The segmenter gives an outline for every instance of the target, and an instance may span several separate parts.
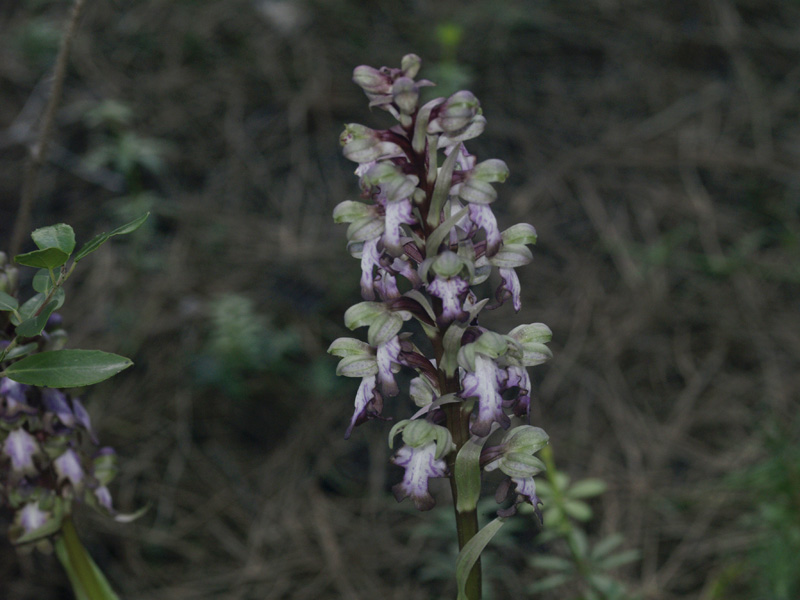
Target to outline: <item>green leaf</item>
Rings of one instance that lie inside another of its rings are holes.
[[[530,564],[535,567],[547,570],[556,571],[565,571],[565,572],[574,570],[574,565],[571,560],[558,556],[546,554],[542,554],[531,557]]]
[[[438,173],[431,199],[427,220],[427,224],[431,227],[437,227],[439,224],[440,214],[445,201],[448,195],[451,185],[453,171],[457,160],[461,153],[461,145],[459,142],[452,150],[450,154],[444,162]],[[434,253],[437,247],[433,247]]]
[[[593,559],[597,560],[607,555],[619,546],[624,540],[623,535],[616,533],[604,538],[593,547],[590,554]]]
[[[528,586],[527,591],[532,594],[536,594],[540,592],[554,589],[561,586],[571,580],[573,576],[570,574],[555,574],[543,578],[540,580]]]
[[[66,520],[62,529],[62,535],[57,538],[55,542],[56,553],[68,576],[77,600],[120,600],[104,575],[80,541],[71,522]]]
[[[465,588],[468,577],[473,567],[479,558],[484,549],[504,523],[503,517],[497,517],[483,528],[473,537],[468,541],[459,553],[456,563],[456,577],[458,588],[458,595],[457,600],[468,600]]]
[[[39,268],[50,269],[54,269],[64,264],[69,259],[69,254],[58,248],[46,248],[15,256],[15,261],[21,265]]]
[[[57,306],[57,301],[50,301],[41,311],[38,315],[29,318],[20,323],[15,330],[17,335],[24,338],[29,338],[37,336],[41,333],[50,316]]]
[[[75,236],[72,227],[62,223],[34,230],[31,235],[32,239],[40,250],[55,248],[60,250],[68,255],[72,253],[75,247]]]
[[[26,355],[32,352],[38,348],[38,343],[32,342],[27,344],[20,346],[15,347],[9,351],[7,355],[5,356],[5,360],[12,360]]]
[[[103,233],[99,234],[83,245],[74,258],[75,262],[80,261],[88,255],[96,250],[112,237],[119,235],[123,235],[131,233],[137,230],[147,219],[150,213],[148,212],[143,215],[115,229],[108,233]]]
[[[35,291],[45,294],[49,293],[53,287],[53,282],[50,269],[40,269],[35,274],[32,281],[32,286]]]
[[[611,570],[623,565],[640,559],[641,555],[638,550],[629,550],[608,557],[600,561],[599,564],[604,570]]]
[[[462,447],[456,456],[454,474],[458,495],[456,510],[460,513],[472,511],[476,508],[480,497],[481,483],[480,455],[488,436],[483,438],[472,436]]]
[[[9,366],[4,374],[14,381],[30,385],[59,388],[80,387],[97,383],[113,376],[132,365],[132,361],[124,357],[96,350],[59,350],[39,353],[27,357]]]
[[[19,305],[17,300],[11,296],[4,292],[0,291],[0,311],[12,311],[17,310]]]
[[[598,496],[602,494],[606,491],[607,487],[606,483],[602,480],[592,478],[579,481],[572,485],[567,492],[567,496],[574,499],[588,498]]]
[[[589,521],[592,517],[592,512],[590,507],[585,502],[578,500],[567,500],[563,506],[565,512],[571,517],[583,522]]]

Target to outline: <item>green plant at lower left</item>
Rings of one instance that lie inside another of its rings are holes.
[[[74,230],[64,223],[34,230],[31,236],[38,249],[13,257],[16,265],[37,268],[32,280],[33,295],[21,300],[18,268],[0,251],[0,467],[0,510],[12,515],[8,535],[13,544],[55,545],[56,553],[68,576],[77,600],[103,600],[119,598],[79,540],[72,517],[76,505],[85,504],[122,522],[136,518],[139,514],[120,514],[113,506],[109,485],[116,475],[116,456],[113,448],[101,446],[91,424],[90,414],[72,390],[104,381],[132,365],[130,359],[103,351],[65,348],[67,339],[59,312],[65,300],[64,286],[78,263],[113,237],[132,233],[148,219],[146,214],[110,232],[97,235],[76,251]]]

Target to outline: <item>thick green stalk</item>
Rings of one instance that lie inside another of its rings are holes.
[[[74,576],[89,600],[101,600],[108,597],[105,593],[102,585],[98,580],[87,553],[81,543],[71,518],[68,514],[63,520],[61,530],[61,536],[66,552],[66,559],[69,564],[63,564],[66,571]]]

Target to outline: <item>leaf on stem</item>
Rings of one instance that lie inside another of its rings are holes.
[[[96,350],[80,350],[73,349],[43,352],[29,356],[9,366],[4,374],[12,380],[29,385],[58,388],[82,387],[100,382],[115,375],[133,364],[128,358]]]
[[[491,539],[504,524],[504,518],[497,517],[483,528],[473,537],[467,542],[458,555],[456,565],[456,576],[458,588],[458,595],[457,600],[469,600],[465,588],[468,577],[473,567],[479,558],[482,552]]]
[[[74,257],[74,261],[77,262],[96,250],[112,237],[119,235],[123,235],[131,233],[137,230],[147,219],[150,213],[148,212],[143,215],[115,229],[108,233],[103,233],[99,234],[86,243],[82,247]]]

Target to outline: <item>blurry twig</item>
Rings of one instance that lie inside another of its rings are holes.
[[[30,154],[24,170],[22,189],[19,207],[13,230],[9,249],[12,256],[19,252],[23,237],[29,229],[30,217],[32,211],[34,200],[38,191],[38,174],[46,155],[52,132],[52,127],[57,107],[61,99],[68,58],[72,42],[75,36],[79,19],[85,4],[85,0],[75,0],[59,49],[56,61],[50,93],[47,105],[44,112],[38,138],[30,150]]]

